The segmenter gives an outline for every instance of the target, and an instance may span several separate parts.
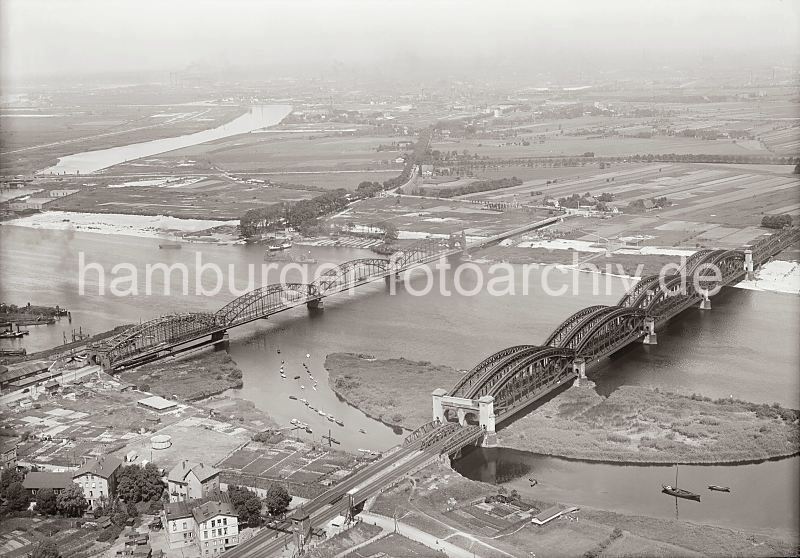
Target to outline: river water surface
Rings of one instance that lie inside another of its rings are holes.
[[[436,292],[424,297],[411,296],[402,285],[394,296],[381,281],[326,300],[324,312],[310,316],[304,306],[231,331],[229,352],[244,372],[244,388],[233,393],[251,400],[285,426],[293,417],[311,424],[316,439],[330,428],[343,449],[385,449],[402,441],[402,434],[340,401],[328,386],[324,360],[328,353],[343,351],[373,354],[378,358],[404,357],[468,369],[494,351],[515,344],[542,342],[557,325],[576,310],[592,304],[614,304],[624,290],[620,279],[610,278],[610,293],[592,294],[590,274],[577,274],[578,293],[557,297],[546,295],[538,288],[538,271],[529,275],[530,294],[500,297],[490,296],[485,290],[474,296],[446,296]],[[658,346],[637,345],[600,365],[591,373],[603,394],[625,384],[657,386],[672,391],[784,404],[795,409],[800,405],[797,373],[800,296],[728,288],[714,298],[712,311],[688,310],[660,332]],[[79,255],[106,268],[109,280],[111,267],[124,261],[143,269],[146,263],[184,263],[191,269],[199,250],[204,261],[238,268],[236,287],[247,287],[246,265],[263,263],[263,248],[256,246],[227,246],[184,244],[181,250],[158,250],[158,239],[1,226],[0,237],[0,301],[61,306],[72,310],[72,321],[30,328],[31,334],[19,341],[0,340],[3,346],[24,346],[31,352],[61,343],[64,333],[80,326],[92,333],[172,312],[215,311],[235,297],[226,291],[214,296],[181,295],[179,281],[172,281],[172,295],[165,295],[158,275],[152,285],[154,294],[122,297],[98,295],[97,273],[87,273],[86,294],[78,294]],[[674,513],[674,501],[658,492],[659,485],[675,479],[671,469],[663,467],[626,467],[572,462],[506,450],[475,450],[455,464],[467,476],[489,480],[504,467],[490,461],[520,462],[540,480],[536,495],[590,506],[667,517]],[[786,526],[797,521],[798,458],[752,465],[717,467],[681,467],[681,486],[703,492],[703,503],[680,502],[679,517],[732,526]],[[367,250],[312,247],[313,256],[321,262],[337,262],[373,255]],[[330,423],[287,396],[305,397],[315,406],[345,421],[345,428]],[[735,489],[731,495],[706,494],[706,484],[729,484]],[[552,287],[574,282],[570,275],[551,274]],[[305,361],[318,382],[316,392],[302,369]],[[277,373],[283,359],[286,363],[286,381]],[[524,474],[510,485],[526,488]],[[426,278],[417,275],[409,279],[414,287]],[[210,277],[202,276],[202,285],[212,287]],[[518,280],[523,281],[521,268],[515,268]],[[515,475],[501,475],[503,482]],[[463,274],[465,286],[471,276]]]
[[[246,133],[278,124],[292,110],[290,105],[266,105],[251,107],[246,114],[215,128],[181,136],[159,139],[133,144],[79,153],[60,158],[57,164],[38,172],[42,174],[88,174],[121,163],[236,135]]]

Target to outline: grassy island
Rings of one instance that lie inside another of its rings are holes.
[[[776,405],[757,404],[731,399],[712,400],[707,397],[669,393],[645,387],[623,386],[607,397],[597,394],[594,388],[573,386],[540,407],[532,410],[498,431],[498,445],[548,455],[586,460],[647,463],[725,463],[760,460],[797,454],[800,450],[800,413]],[[367,414],[389,424],[412,429],[430,420],[430,392],[436,388],[453,386],[461,374],[449,367],[401,359],[377,360],[369,356],[346,353],[330,354],[326,361],[331,386],[341,397]]]
[[[413,429],[431,420],[431,392],[438,387],[452,386],[462,375],[453,368],[424,361],[413,361],[402,358],[397,359],[377,360],[369,355],[346,353],[335,353],[327,356],[325,366],[329,373],[329,382],[333,390],[344,400],[370,416],[390,425]]]
[[[797,411],[784,409],[776,405],[760,405],[732,399],[713,400],[697,395],[689,396],[663,392],[645,387],[623,386],[607,397],[600,396],[590,387],[573,387],[498,432],[498,445],[544,454],[587,460],[665,463],[715,463],[749,461],[797,454],[800,449],[800,429]]]

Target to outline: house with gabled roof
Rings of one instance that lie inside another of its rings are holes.
[[[197,463],[186,460],[182,460],[168,474],[168,489],[170,502],[178,502],[188,500],[205,498],[220,490],[219,481],[219,471],[213,467],[202,463]]]
[[[84,495],[92,510],[101,507],[105,501],[113,497],[116,492],[116,475],[122,465],[122,460],[111,454],[86,461],[78,470],[73,472],[73,481],[82,488]]]

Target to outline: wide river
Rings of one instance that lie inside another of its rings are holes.
[[[214,128],[190,134],[104,149],[101,149],[69,155],[59,159],[57,164],[40,171],[39,174],[89,174],[105,168],[125,162],[162,153],[257,130],[275,125],[288,115],[292,107],[287,105],[265,105],[251,107],[245,114],[231,121]]]
[[[404,357],[467,369],[497,349],[516,344],[542,342],[561,321],[578,309],[594,304],[613,304],[623,292],[622,280],[609,278],[609,293],[592,294],[593,275],[550,275],[552,289],[577,281],[578,293],[551,297],[540,291],[538,273],[529,275],[530,293],[495,297],[484,290],[473,296],[445,296],[436,291],[424,297],[412,296],[401,286],[393,296],[381,281],[326,301],[324,311],[311,317],[303,307],[231,331],[230,353],[244,372],[244,388],[233,393],[251,400],[284,425],[295,417],[312,425],[316,439],[330,427],[344,448],[385,449],[401,441],[403,435],[340,401],[328,387],[324,361],[326,354],[342,351],[369,353],[379,358]],[[159,250],[157,239],[63,231],[37,230],[5,225],[0,228],[0,301],[63,306],[72,311],[72,321],[30,328],[31,334],[19,341],[0,340],[4,346],[23,345],[31,352],[60,343],[73,327],[95,334],[120,324],[136,322],[172,312],[214,311],[235,297],[226,290],[213,296],[182,294],[177,274],[173,274],[172,293],[166,296],[161,274],[155,274],[150,296],[144,294],[145,264],[184,263],[191,270],[199,252],[203,261],[234,268],[237,288],[247,287],[247,264],[262,265],[262,247],[185,244],[182,250]],[[607,393],[623,384],[649,385],[680,392],[778,403],[795,408],[800,406],[797,372],[800,296],[728,288],[714,298],[712,311],[689,310],[659,333],[658,346],[634,346],[593,371],[600,392]],[[572,462],[499,449],[473,451],[456,464],[466,476],[512,483],[514,487],[567,502],[648,515],[675,516],[674,503],[656,489],[675,474],[667,467],[639,467]],[[722,525],[790,529],[799,521],[797,500],[800,460],[794,459],[743,466],[681,467],[681,486],[700,490],[707,484],[726,484],[735,488],[731,495],[703,494],[703,503],[680,502],[679,517]],[[139,269],[139,295],[123,297],[98,294],[98,271],[84,273],[85,293],[78,293],[80,253],[86,261],[103,266],[108,292],[114,264],[129,263]],[[312,248],[318,262],[336,262],[373,255],[364,249]],[[329,423],[287,396],[305,397],[315,406],[345,421],[345,428]],[[319,382],[315,392],[307,380],[303,391],[292,377],[301,373],[305,361]],[[537,476],[541,483],[534,490],[526,486],[527,475]],[[282,381],[277,370],[285,359],[289,378]],[[206,272],[200,284],[212,288],[214,277]],[[512,461],[515,474],[496,474]],[[415,275],[410,284],[417,287],[426,278]],[[470,274],[463,274],[463,285],[469,287]],[[516,276],[522,282],[522,270],[516,267]]]

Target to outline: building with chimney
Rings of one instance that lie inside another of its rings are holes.
[[[81,487],[91,509],[101,507],[106,500],[113,497],[116,491],[116,475],[123,462],[117,457],[108,455],[89,460],[73,473],[73,481]]]
[[[168,491],[171,502],[176,502],[206,498],[219,491],[219,471],[211,466],[192,462],[188,460],[182,460],[170,472],[168,476]]]
[[[195,546],[199,549],[201,558],[217,556],[239,544],[238,517],[227,494],[218,492],[203,500],[187,500],[165,503],[162,520],[170,549],[178,549]]]

